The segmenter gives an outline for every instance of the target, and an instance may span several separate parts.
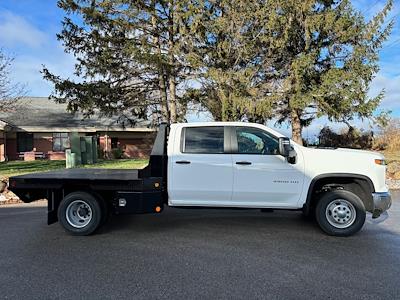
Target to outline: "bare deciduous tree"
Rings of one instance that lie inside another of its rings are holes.
[[[10,70],[14,59],[6,55],[2,49],[0,49],[0,112],[5,112],[16,109],[19,104],[20,98],[25,95],[25,85],[18,83],[12,83],[10,76]]]

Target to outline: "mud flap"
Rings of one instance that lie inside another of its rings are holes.
[[[54,191],[49,191],[48,194],[48,210],[47,215],[48,217],[47,224],[50,225],[54,223],[58,222],[58,208],[62,198],[62,194],[60,192]]]

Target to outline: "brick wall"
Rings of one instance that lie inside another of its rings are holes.
[[[105,135],[99,137],[99,146],[102,151],[106,151],[107,148],[108,150],[109,152],[111,148],[111,138],[109,137],[103,136]]]
[[[124,155],[128,158],[145,158],[149,156],[151,152],[155,136],[155,133],[133,132],[126,132],[122,133],[113,132],[101,133],[99,141],[100,148],[104,153],[107,148],[110,153],[111,151],[111,138],[118,138],[118,147],[124,151]]]
[[[153,140],[148,138],[142,138],[140,139],[120,139],[119,141],[119,145],[124,151],[125,156],[129,158],[144,158],[149,156],[151,152],[153,144]]]
[[[34,137],[33,146],[36,150],[37,152],[41,152],[45,153],[52,152],[53,148],[52,139],[52,135],[44,134],[34,134]]]
[[[36,152],[43,152],[49,160],[65,160],[65,152],[53,152],[52,135],[52,133],[34,133],[33,147]],[[6,151],[7,157],[8,155],[9,160],[16,160],[20,159],[17,150],[17,141],[15,133],[11,134],[11,133],[7,135]]]
[[[4,140],[1,136],[0,141],[0,161],[4,161],[5,160],[4,145]]]
[[[64,160],[66,159],[65,152],[55,152],[51,151],[47,153],[47,158],[50,160]]]

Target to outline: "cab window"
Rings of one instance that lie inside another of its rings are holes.
[[[224,153],[224,126],[210,126],[208,127],[188,127],[184,128],[183,136],[182,151],[184,153],[212,154],[217,154]]]
[[[238,154],[248,154],[271,155],[278,155],[278,138],[274,137],[267,132],[257,128],[245,127],[236,127],[236,135],[238,147]]]

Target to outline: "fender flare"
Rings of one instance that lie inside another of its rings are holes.
[[[367,176],[359,174],[349,173],[326,173],[315,176],[314,178],[313,178],[308,188],[307,196],[305,204],[303,206],[303,212],[307,215],[309,214],[311,205],[312,197],[313,192],[315,184],[320,180],[326,178],[346,178],[360,180],[366,182],[371,192],[371,193],[375,192],[375,189],[372,180]],[[362,199],[363,203],[366,199]],[[371,202],[372,200],[372,195],[371,196]]]

